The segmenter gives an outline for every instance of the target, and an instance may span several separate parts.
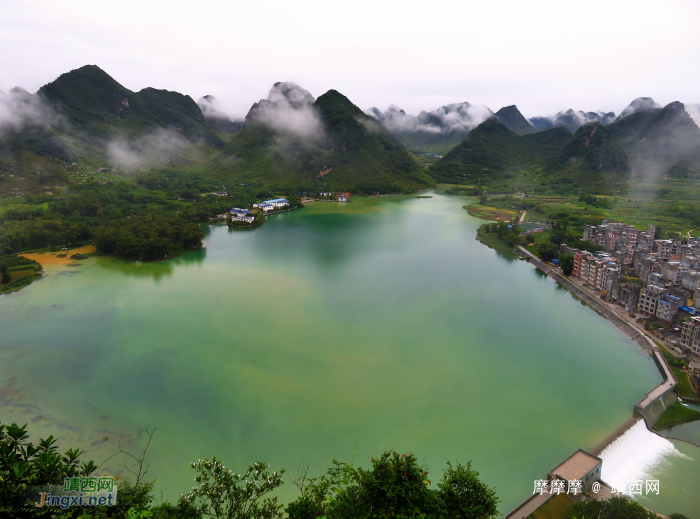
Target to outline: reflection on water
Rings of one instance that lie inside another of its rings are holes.
[[[171,277],[176,268],[180,266],[195,265],[203,264],[202,263],[206,257],[206,246],[201,249],[187,252],[170,259],[150,262],[126,261],[120,260],[110,256],[97,256],[95,264],[104,270],[116,272],[129,277],[146,278],[152,278],[156,281],[160,281],[163,277]]]

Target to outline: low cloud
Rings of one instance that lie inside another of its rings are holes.
[[[25,126],[39,126],[46,127],[59,125],[63,122],[62,117],[49,106],[37,95],[33,95],[21,88],[15,87],[8,93],[0,92],[0,134],[9,131],[21,130]]]
[[[184,139],[184,137],[172,130],[159,129],[136,140],[127,140],[122,138],[114,139],[107,143],[107,153],[110,161],[115,167],[127,169],[140,169],[160,165],[186,162],[196,159],[199,153],[199,149],[197,145]]]
[[[201,110],[205,118],[210,118],[230,120],[230,118],[224,109],[222,104],[213,96],[209,95],[205,95],[197,101],[197,103]]]
[[[365,127],[365,129],[372,133],[383,133],[384,131],[378,122],[373,117],[356,116],[355,119],[358,123]]]
[[[270,127],[279,132],[291,135],[306,140],[317,140],[323,136],[323,125],[314,104],[315,100],[309,92],[292,82],[279,82],[272,86],[267,98],[254,104],[246,117],[246,123],[260,123]]]
[[[492,111],[484,106],[477,106],[464,102],[447,105],[430,112],[421,111],[417,116],[408,115],[405,111],[394,105],[389,106],[384,112],[376,108],[367,109],[366,114],[378,120],[393,133],[402,133],[417,132],[439,134],[447,134],[457,131],[469,131],[474,128],[493,115]]]

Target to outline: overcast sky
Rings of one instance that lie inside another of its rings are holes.
[[[524,1],[388,1],[376,0],[222,1],[0,0],[0,91],[19,85],[32,92],[66,71],[88,64],[98,65],[124,86],[135,91],[148,87],[180,91],[196,99],[208,93],[218,97],[232,116],[244,116],[253,102],[265,97],[274,81],[295,81],[317,97],[333,87],[361,107],[397,105],[414,114],[456,101],[484,104],[494,110],[516,103],[526,117],[551,114],[566,108],[620,112],[634,97],[650,96],[663,105],[676,99],[688,103],[700,103],[700,1],[676,1]]]

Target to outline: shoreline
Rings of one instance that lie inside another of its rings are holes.
[[[678,384],[666,360],[652,339],[633,322],[608,307],[608,303],[600,301],[572,280],[553,269],[522,246],[517,246],[515,256],[523,258],[556,282],[560,286],[614,325],[628,336],[646,353],[654,360],[663,378],[661,382],[655,386],[635,405],[631,416],[612,431],[600,442],[589,451],[592,455],[599,456],[605,448],[626,432],[632,426],[640,420],[644,420],[647,430],[660,437],[669,440],[679,440],[658,434],[660,429],[655,428],[650,421],[655,422],[659,418],[652,408],[654,404],[661,403],[665,411],[666,400],[670,401],[670,394],[676,402],[678,398],[675,388]],[[534,494],[528,497],[511,511],[504,515],[504,519],[519,519],[521,513],[525,507],[533,505],[532,500],[538,495]],[[700,445],[686,440],[680,440],[699,448]],[[531,512],[536,511],[546,500],[535,507]],[[601,484],[607,485],[601,478]]]

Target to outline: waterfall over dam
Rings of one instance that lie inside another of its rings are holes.
[[[678,452],[670,441],[648,430],[644,420],[640,419],[602,451],[599,456],[603,459],[602,470],[602,480],[615,488],[622,488],[630,481],[637,480],[658,479],[652,475],[668,456]]]

